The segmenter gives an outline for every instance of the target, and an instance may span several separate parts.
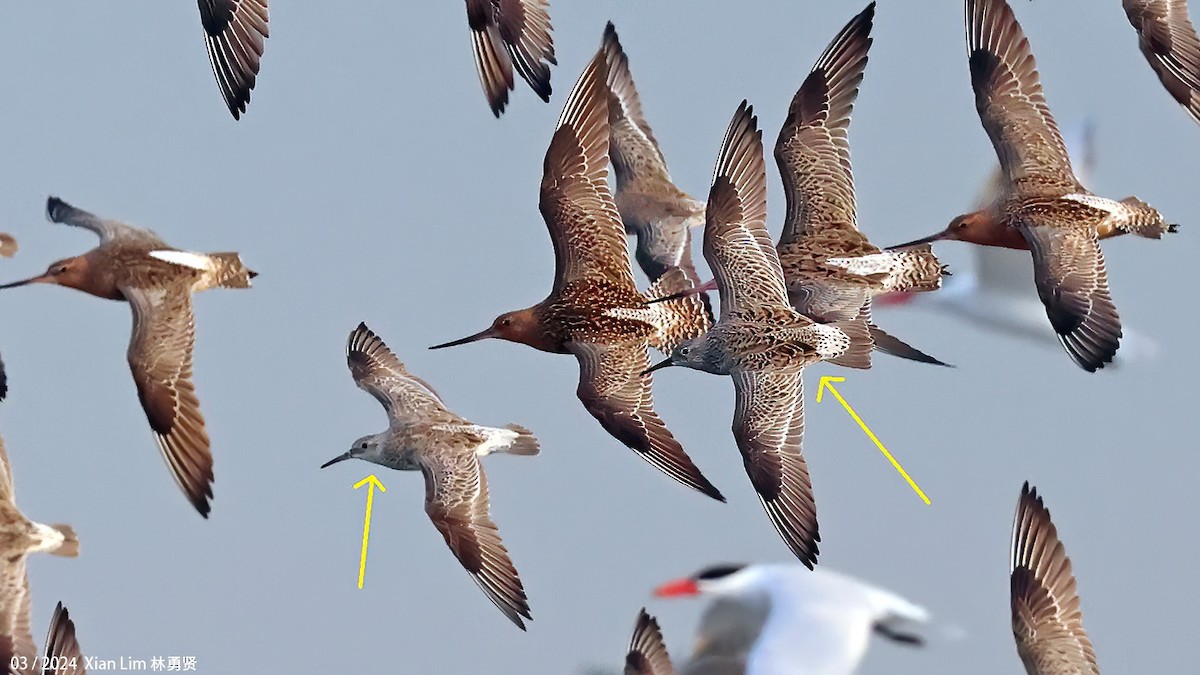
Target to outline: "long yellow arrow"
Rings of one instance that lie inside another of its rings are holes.
[[[822,376],[819,384],[816,401],[820,404],[826,387],[842,405],[867,435],[874,443],[926,505],[931,504],[930,500],[900,464],[841,395],[832,384],[836,382],[845,382],[845,377]]]
[[[363,588],[368,547],[374,490],[377,486],[381,492],[386,492],[386,489],[373,473],[354,485],[354,489],[358,489],[364,485],[368,485],[368,493],[365,512],[362,544],[358,582],[358,589]]]

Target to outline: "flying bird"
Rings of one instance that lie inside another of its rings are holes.
[[[199,8],[208,54],[215,78],[227,107],[236,120],[246,111],[260,68],[260,62],[269,33],[267,0],[198,0]]]
[[[684,272],[677,268],[664,275],[644,294],[636,291],[622,224],[607,184],[609,138],[609,102],[603,54],[597,54],[585,69],[567,101],[546,155],[539,204],[552,241],[557,266],[550,296],[534,306],[498,316],[489,328],[464,338],[430,347],[435,350],[494,337],[527,345],[544,352],[575,355],[581,372],[576,396],[610,434],[668,476],[717,500],[725,498],[700,472],[653,409],[647,346],[666,352],[687,338],[702,334],[711,324],[711,318],[697,297],[652,304],[648,300],[665,297],[693,287]]]
[[[548,101],[552,92],[550,80],[550,65],[557,65],[552,38],[552,27],[548,13],[548,0],[465,0],[476,69],[493,115],[500,117],[508,103],[509,92],[515,88],[514,69],[543,101]]]
[[[18,251],[18,245],[16,239],[9,234],[5,233],[0,233],[0,256],[5,257],[12,257]]]
[[[491,517],[487,481],[479,458],[495,452],[517,455],[538,455],[539,443],[528,430],[513,423],[501,429],[477,425],[448,410],[437,393],[426,382],[411,373],[378,336],[361,323],[349,336],[346,352],[349,369],[357,386],[381,402],[389,417],[388,430],[357,439],[349,450],[322,465],[322,469],[347,459],[360,459],[401,471],[421,471],[425,481],[425,508],[428,516],[444,538],[449,548],[490,600],[517,626],[525,630],[524,619],[532,619],[525,590]]]
[[[1196,122],[1200,124],[1200,39],[1189,17],[1186,0],[1122,0],[1126,15],[1138,34],[1139,47],[1165,88]]]
[[[744,662],[744,670],[727,671],[766,674],[802,673],[816,675],[848,675],[854,672],[866,653],[871,635],[875,634],[901,644],[920,646],[924,643],[921,627],[930,621],[926,610],[893,593],[823,568],[808,570],[795,565],[755,565],[721,564],[706,568],[691,576],[663,583],[655,591],[655,595],[664,598],[704,597],[755,608],[766,616],[754,641],[741,652],[727,653],[719,657],[697,651],[682,672],[688,674],[701,664]]]
[[[644,115],[639,95],[630,70],[628,60],[611,21],[606,27],[601,48],[608,70],[610,138],[609,152],[615,176],[614,200],[627,233],[636,236],[635,259],[650,281],[655,281],[673,268],[682,268],[693,283],[700,284],[692,259],[691,228],[704,224],[705,203],[695,199],[675,185],[668,171],[665,158]]]
[[[635,628],[626,657],[624,675],[675,675],[658,623],[655,618],[647,613],[644,608],[639,613]]]
[[[30,628],[30,591],[26,569],[26,558],[30,553],[43,552],[66,557],[77,557],[79,552],[79,541],[71,526],[60,524],[46,525],[29,520],[16,506],[12,470],[2,439],[0,439],[0,657],[7,656],[0,663],[7,667],[14,663],[13,658],[27,665],[17,670],[32,669],[38,656]]]
[[[249,288],[256,273],[246,268],[237,253],[194,253],[171,248],[153,232],[99,217],[53,197],[47,200],[48,220],[90,230],[99,236],[102,244],[86,253],[52,263],[42,275],[0,286],[0,290],[44,282],[75,289],[97,297],[128,302],[133,314],[133,329],[127,357],[141,403],[170,471],[190,502],[207,519],[212,496],[213,464],[209,440],[192,380],[195,323],[191,295],[212,288]]]
[[[1028,675],[1100,675],[1094,648],[1083,627],[1079,600],[1071,564],[1047,509],[1037,491],[1026,482],[1022,488],[1013,524],[1010,565],[1010,589],[1013,632],[1019,654]]]
[[[731,122],[720,151],[708,200],[703,253],[715,275],[720,299],[720,318],[706,334],[683,342],[667,358],[646,372],[675,365],[732,377],[736,393],[733,432],[748,475],[775,528],[797,558],[810,568],[816,564],[820,539],[809,471],[801,450],[803,433],[803,368],[822,360],[858,368],[869,368],[872,342],[863,318],[826,324],[816,323],[794,310],[789,301],[779,259],[765,228],[766,206],[765,172],[761,136],[753,110],[743,101]]]
[[[980,245],[1029,250],[1033,257],[1034,281],[1048,317],[1064,348],[1078,366],[1092,373],[1114,359],[1122,336],[1121,322],[1111,298],[1099,240],[1130,233],[1154,239],[1176,229],[1156,210],[1133,196],[1117,201],[1092,194],[1076,178],[1062,137],[1046,103],[1035,62],[1027,39],[1006,0],[965,0],[966,28],[970,69],[978,113],[998,155],[1005,179],[1004,193],[988,207],[954,218],[946,230],[900,246],[908,247],[951,238]]]

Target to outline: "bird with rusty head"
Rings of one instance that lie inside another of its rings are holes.
[[[811,568],[817,561],[819,536],[811,480],[802,452],[803,422],[803,369],[821,360],[856,368],[870,368],[872,343],[866,321],[862,317],[825,324],[814,322],[791,307],[778,255],[766,230],[766,185],[761,133],[752,109],[743,101],[729,126],[720,151],[708,200],[702,252],[716,278],[720,302],[720,318],[706,334],[680,343],[667,358],[646,372],[675,365],[733,377],[736,393],[733,432],[748,475],[776,530],[799,560]]]
[[[545,157],[539,207],[550,232],[557,266],[549,297],[531,307],[499,315],[490,327],[471,336],[430,347],[438,349],[491,338],[521,343],[545,352],[574,355],[579,362],[580,376],[577,394],[586,409],[615,437],[663,472],[683,484],[723,501],[722,495],[700,472],[653,409],[648,345],[665,352],[686,339],[702,334],[712,321],[698,297],[648,305],[648,299],[665,297],[693,286],[683,271],[677,268],[666,273],[643,295],[635,287],[623,226],[608,187],[609,103],[604,56],[599,53],[587,66],[568,99]]]
[[[237,253],[195,253],[172,248],[153,232],[94,215],[51,196],[46,203],[48,220],[90,230],[101,238],[101,244],[88,252],[52,263],[43,274],[0,286],[0,290],[35,284],[51,284],[76,289],[97,297],[128,302],[133,312],[133,327],[127,357],[141,403],[171,473],[189,501],[204,518],[208,516],[212,496],[213,464],[209,440],[192,380],[195,323],[191,295],[212,288],[249,288],[256,273],[246,268]]]
[[[360,459],[396,470],[421,472],[425,482],[425,511],[451,550],[490,600],[517,626],[525,630],[524,619],[532,619],[524,587],[490,516],[490,501],[487,481],[480,458],[489,454],[537,455],[541,448],[530,431],[514,423],[500,429],[475,424],[447,409],[439,395],[425,381],[410,372],[379,337],[362,322],[349,336],[346,350],[347,362],[355,383],[381,403],[389,416],[388,430],[356,439],[350,449],[322,465],[322,469],[349,459]]]
[[[1157,210],[1133,196],[1117,201],[1095,195],[1082,186],[1072,168],[1063,138],[1045,100],[1036,64],[1027,39],[1006,0],[965,0],[965,19],[970,71],[978,114],[999,158],[1005,181],[1003,192],[990,206],[955,218],[945,230],[894,248],[905,248],[943,240],[959,240],[980,245],[1026,250],[1032,253],[1035,286],[1061,344],[1078,366],[1092,373],[1112,361],[1120,345],[1123,328],[1111,296],[1099,240],[1130,233],[1156,239],[1176,230]]]

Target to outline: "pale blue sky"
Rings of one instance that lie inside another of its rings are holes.
[[[105,658],[196,654],[201,672],[339,672],[351,667],[402,673],[562,673],[586,664],[619,664],[638,608],[649,602],[675,652],[685,654],[700,605],[649,599],[654,584],[718,560],[787,561],[744,473],[729,430],[733,396],[729,380],[677,369],[656,377],[658,411],[730,503],[719,505],[673,484],[603,432],[576,401],[576,361],[496,341],[434,353],[425,347],[481,329],[498,313],[537,302],[551,286],[552,251],[536,205],[542,160],[564,97],[612,18],[626,48],[651,123],[680,186],[703,198],[724,128],[742,97],[754,103],[771,144],[790,98],[828,41],[866,2],[603,0],[552,5],[559,62],[549,106],[520,85],[503,120],[493,120],[475,77],[462,2],[276,3],[258,90],[242,123],[232,121],[212,80],[195,7],[185,2],[79,3],[5,3],[0,33],[0,229],[18,236],[19,257],[0,261],[0,279],[23,277],[96,244],[90,233],[47,224],[41,214],[47,194],[155,230],[180,249],[238,250],[260,274],[251,292],[212,291],[197,300],[196,384],[213,441],[217,479],[211,520],[197,517],[158,458],[125,363],[129,309],[59,288],[31,288],[3,293],[0,344],[12,390],[0,413],[22,508],[35,520],[73,523],[83,544],[77,561],[40,556],[30,565],[38,639],[57,599],[69,606],[86,653]],[[863,673],[1020,673],[1009,627],[1007,553],[1011,516],[1023,479],[1043,491],[1076,567],[1087,625],[1106,673],[1172,673],[1191,668],[1197,596],[1195,405],[1194,294],[1174,286],[1197,255],[1195,180],[1200,131],[1156,82],[1116,1],[1015,2],[1060,122],[1094,118],[1100,135],[1095,190],[1113,198],[1137,193],[1184,227],[1167,241],[1115,240],[1105,244],[1114,297],[1125,321],[1159,340],[1161,357],[1134,368],[1088,376],[1060,352],[981,333],[948,317],[917,311],[880,314],[884,327],[959,368],[942,370],[880,356],[871,372],[811,369],[806,444],[823,534],[821,563],[888,587],[929,608],[939,624],[963,629],[963,639],[936,638],[922,651],[875,644]],[[995,159],[973,109],[959,3],[882,1],[875,42],[850,134],[864,230],[883,246],[927,234],[964,209]],[[366,589],[355,588],[365,495],[350,486],[375,468],[362,462],[316,467],[387,422],[377,403],[353,387],[342,353],[346,335],[363,319],[458,412],[483,424],[517,422],[535,430],[545,451],[538,458],[496,457],[486,461],[496,521],[528,588],[534,620],[524,635],[491,606],[457,564],[422,511],[420,475],[376,470],[389,492],[377,496]],[[842,391],[934,500],[923,505],[841,410],[812,400],[820,374],[846,375]],[[784,201],[772,163],[769,189],[772,232],[778,231]],[[966,244],[938,246],[951,265],[970,260]]]

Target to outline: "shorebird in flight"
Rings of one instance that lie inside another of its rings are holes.
[[[552,92],[550,80],[550,65],[557,65],[552,38],[552,28],[548,14],[548,0],[466,0],[466,5],[476,69],[493,115],[500,117],[508,103],[509,92],[515,88],[514,69],[543,101],[548,101]]]
[[[715,499],[725,501],[720,492],[703,476],[653,409],[647,347],[666,352],[686,339],[702,334],[712,322],[699,297],[650,304],[648,300],[663,298],[693,287],[684,272],[677,268],[663,275],[645,294],[639,293],[634,283],[623,226],[607,184],[610,115],[605,62],[602,52],[590,61],[567,101],[545,158],[539,206],[552,240],[557,265],[550,296],[532,307],[499,315],[489,328],[464,338],[430,347],[438,349],[494,338],[525,344],[541,351],[576,356],[581,372],[576,396],[610,434],[668,476]]]
[[[1062,137],[1046,103],[1035,62],[1027,39],[1006,0],[965,0],[966,29],[970,69],[978,113],[998,155],[1005,179],[1004,192],[988,207],[954,218],[946,230],[900,246],[907,247],[942,240],[955,239],[980,245],[1029,250],[1033,257],[1034,281],[1048,317],[1066,351],[1080,367],[1092,373],[1114,359],[1122,336],[1121,323],[1110,295],[1100,240],[1129,233],[1154,239],[1175,230],[1158,211],[1133,196],[1117,201],[1092,194],[1076,178]]]
[[[212,288],[248,288],[256,273],[245,267],[237,253],[193,253],[172,248],[152,232],[98,217],[52,196],[47,200],[47,217],[52,221],[90,230],[100,237],[101,245],[83,254],[52,263],[43,274],[0,286],[4,289],[40,283],[69,287],[100,298],[127,301],[133,313],[133,329],[127,356],[141,404],[172,475],[196,510],[206,519],[211,507],[213,472],[210,444],[192,380],[195,323],[191,295]]]
[[[425,381],[410,373],[381,339],[361,323],[349,336],[346,353],[348,365],[356,385],[380,401],[389,416],[388,430],[357,439],[348,451],[321,465],[322,469],[347,459],[360,459],[400,471],[420,471],[425,479],[425,511],[444,538],[449,548],[490,600],[517,626],[525,630],[524,619],[532,619],[523,585],[491,518],[487,481],[479,458],[495,452],[517,455],[537,455],[540,445],[528,430],[513,423],[501,429],[477,425],[448,410],[436,392]]]

